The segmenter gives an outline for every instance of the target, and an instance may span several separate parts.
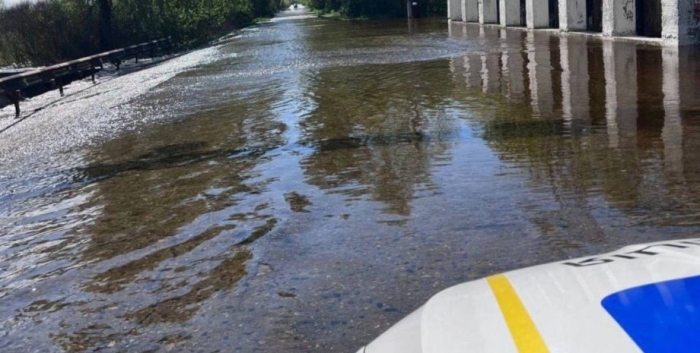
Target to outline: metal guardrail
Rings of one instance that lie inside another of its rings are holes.
[[[55,89],[60,91],[61,96],[65,95],[62,89],[71,82],[89,77],[95,82],[95,73],[104,68],[104,63],[109,62],[116,66],[119,71],[122,60],[134,58],[138,64],[139,55],[146,53],[153,57],[157,50],[165,51],[171,48],[172,44],[171,38],[165,38],[103,53],[47,67],[43,67],[7,77],[0,78],[0,108],[14,104],[17,118],[21,115],[20,102],[23,98],[36,96]]]
[[[16,69],[10,68],[12,69],[0,69],[0,79],[11,76],[17,75],[26,72],[30,71],[35,70],[35,68],[21,69]]]

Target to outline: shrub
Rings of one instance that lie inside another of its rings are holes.
[[[45,65],[89,55],[150,40],[172,36],[177,43],[194,44],[207,40],[220,33],[250,24],[255,17],[270,17],[277,9],[279,0],[46,0],[34,3],[25,3],[9,8],[0,8],[0,66],[14,63],[22,66]]]

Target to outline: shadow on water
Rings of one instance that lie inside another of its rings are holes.
[[[205,150],[208,144],[204,142],[194,142],[182,144],[165,146],[148,153],[139,156],[135,159],[119,163],[94,164],[76,170],[76,181],[82,183],[99,182],[128,172],[160,170],[170,168],[176,168],[221,158],[258,158],[280,146],[249,148],[210,150]]]
[[[153,151],[139,156],[132,160],[119,163],[94,164],[75,170],[75,181],[80,184],[101,182],[128,172],[156,170],[181,167],[206,161],[223,158],[227,159],[238,158],[259,158],[269,152],[277,150],[282,146],[254,147],[247,147],[236,149],[207,150],[208,143],[204,142],[193,142],[189,143],[159,147]],[[433,141],[432,137],[422,132],[360,136],[314,141],[299,142],[298,146],[305,147],[311,147],[318,152],[330,152],[340,150],[385,146],[390,147],[405,144],[422,143],[427,144]],[[444,138],[439,138],[440,142],[448,141]]]
[[[305,142],[301,145],[312,146],[317,152],[327,152],[350,149],[355,149],[364,147],[385,146],[395,146],[399,144],[426,143],[430,143],[430,136],[420,132],[409,133],[366,136],[339,138],[318,141],[316,142]]]
[[[131,159],[118,156],[122,161],[115,163],[96,163],[79,172],[81,182],[95,183],[98,193],[92,200],[103,209],[102,214],[90,228],[91,240],[83,252],[86,259],[107,259],[144,248],[182,232],[198,232],[202,242],[210,238],[206,232],[218,232],[235,225],[221,216],[221,227],[202,224],[188,230],[187,226],[206,215],[237,207],[247,195],[259,194],[271,180],[253,181],[256,175],[255,167],[270,160],[266,153],[276,149],[278,145],[264,147],[212,148],[221,142],[209,142],[185,142],[158,147],[149,152],[138,154],[136,158]],[[253,237],[244,230],[230,231],[226,234],[233,232],[237,243],[245,244]],[[126,139],[115,145],[117,151],[129,147],[130,140]],[[253,217],[264,220],[266,216]],[[187,240],[196,242],[197,237]]]
[[[184,294],[175,296],[126,314],[121,319],[132,321],[140,327],[162,324],[184,323],[191,319],[200,309],[200,304],[218,292],[232,289],[246,274],[246,263],[253,257],[249,250],[243,249],[232,249],[230,255],[207,273]],[[78,329],[71,333],[63,333],[54,335],[54,340],[64,349],[68,351],[83,351],[109,348],[115,344],[111,342],[127,339],[127,337],[137,337],[141,334],[138,329],[134,329],[123,331],[109,325],[92,324]],[[190,334],[183,332],[164,336],[157,342],[152,342],[151,346],[177,343],[190,338]],[[178,288],[164,288],[164,290],[174,291]]]
[[[487,140],[498,140],[518,138],[542,138],[550,136],[560,136],[566,132],[571,134],[571,130],[560,120],[552,121],[531,121],[517,122],[499,121],[485,125],[482,137]]]
[[[166,323],[187,322],[198,310],[197,304],[201,303],[219,291],[224,290],[229,290],[239,281],[245,276],[245,263],[252,258],[250,251],[237,251],[236,254],[224,260],[212,270],[211,270],[206,278],[198,282],[186,293],[148,306],[133,313],[127,314],[125,318],[136,321],[140,325],[152,325],[158,323]]]

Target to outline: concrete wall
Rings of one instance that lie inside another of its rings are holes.
[[[461,0],[462,8],[462,20],[465,22],[479,22],[478,5],[478,0]]]
[[[700,0],[661,0],[661,37],[668,45],[700,45]],[[523,25],[520,17],[521,5],[519,0],[448,0],[448,18],[455,21],[478,22],[483,24],[500,23],[502,27]],[[652,33],[637,25],[638,21],[642,27],[648,20],[636,18],[643,14],[647,19],[658,15],[657,4],[648,8],[645,14],[637,13],[637,0],[602,0],[602,32],[604,36],[630,36]],[[587,31],[588,11],[585,0],[557,0],[558,8],[559,28],[563,31]],[[546,28],[550,27],[550,16],[557,16],[549,13],[557,8],[545,0],[525,0],[526,24],[528,29]],[[656,17],[656,26],[658,32],[658,17]]]
[[[680,23],[678,27],[679,31],[678,40],[681,45],[695,45],[700,44],[700,1],[686,0],[675,0],[678,4],[678,12],[680,15],[678,19]]]
[[[608,36],[627,36],[636,34],[636,0],[603,0],[603,35]]]
[[[559,11],[560,29],[563,31],[581,31],[586,30],[586,23],[587,15],[586,0],[559,0]]]
[[[671,44],[684,45],[700,45],[700,1],[694,0],[662,0],[662,38]]]
[[[502,27],[513,26],[522,26],[520,15],[521,11],[520,0],[500,0],[499,7],[499,22]]]
[[[484,24],[491,24],[498,23],[498,0],[478,0],[479,4],[479,23]]]
[[[453,20],[460,21],[462,20],[461,1],[462,0],[448,0],[448,19]]]
[[[548,1],[544,0],[526,0],[526,22],[527,28],[531,29],[542,28],[549,28],[549,5]]]
[[[679,27],[679,11],[678,0],[669,0],[667,1],[662,1],[662,38],[667,41],[673,43],[679,43],[679,36],[680,32]]]

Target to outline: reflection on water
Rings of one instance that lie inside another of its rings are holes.
[[[352,352],[445,287],[505,270],[604,251],[632,243],[696,235],[700,221],[700,162],[694,153],[700,133],[700,99],[694,90],[700,75],[700,52],[537,32],[492,29],[433,20],[405,21],[324,21],[288,13],[274,22],[242,31],[216,48],[216,57],[178,75],[129,105],[135,126],[114,137],[56,155],[35,156],[32,166],[13,166],[20,172],[0,176],[0,238],[0,352],[15,352],[44,348],[69,351],[115,351]]]
[[[454,120],[446,115],[451,86],[432,84],[441,81],[448,82],[450,79],[446,61],[436,62],[425,62],[387,66],[360,65],[356,67],[324,70],[315,75],[307,87],[317,107],[301,122],[302,138],[313,142],[314,151],[302,160],[301,165],[309,183],[331,193],[340,193],[347,196],[347,201],[362,200],[364,196],[386,204],[383,212],[404,216],[411,216],[410,202],[418,192],[428,192],[436,188],[430,180],[432,166],[437,163],[449,163],[446,142],[456,129]],[[397,82],[413,82],[413,84],[397,86]]]
[[[691,206],[698,202],[688,198],[696,186],[691,181],[695,172],[684,172],[683,164],[697,164],[693,154],[687,150],[697,129],[694,119],[700,99],[690,92],[700,73],[696,63],[700,52],[693,48],[678,49],[650,47],[570,36],[559,37],[546,33],[501,31],[481,29],[500,39],[502,51],[498,53],[467,54],[452,61],[456,80],[463,80],[469,87],[492,93],[492,82],[501,82],[505,87],[483,99],[509,102],[507,108],[492,112],[486,105],[482,107],[479,122],[483,138],[503,160],[524,164],[533,181],[547,185],[555,194],[573,194],[564,196],[577,211],[575,217],[580,220],[590,217],[593,226],[596,217],[586,213],[588,199],[599,196],[644,224],[663,225],[697,224],[697,210]],[[465,37],[485,37],[485,33],[472,33],[476,27],[462,26]],[[520,53],[523,37],[529,45],[527,55]],[[538,217],[550,220],[554,218],[545,214]],[[491,61],[498,63],[489,67],[483,64]],[[469,65],[480,61],[482,66]],[[566,204],[563,199],[561,213]]]

